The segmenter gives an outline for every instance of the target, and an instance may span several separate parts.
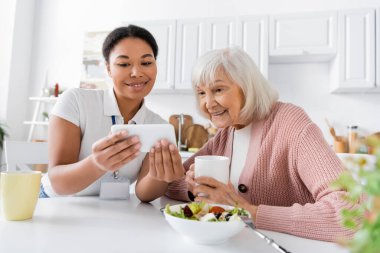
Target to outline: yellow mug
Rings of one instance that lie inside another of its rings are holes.
[[[24,220],[32,218],[39,195],[41,180],[41,172],[37,171],[6,171],[1,173],[1,206],[3,210],[3,214],[5,219],[10,220]]]

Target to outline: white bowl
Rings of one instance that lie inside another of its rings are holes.
[[[227,222],[209,222],[205,221],[189,220],[173,216],[164,212],[165,217],[166,219],[173,229],[183,236],[186,239],[199,244],[218,244],[222,243],[226,241],[240,232],[245,227],[245,223],[240,220],[231,220]],[[170,206],[170,211],[179,211],[181,207],[183,207],[187,204],[179,204],[177,205]],[[217,205],[226,209],[233,209],[233,206]]]

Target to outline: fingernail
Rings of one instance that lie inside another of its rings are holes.
[[[174,145],[172,144],[170,144],[169,147],[170,150],[173,151],[176,149]]]
[[[150,150],[150,153],[154,153],[155,151],[154,147],[153,149],[152,147]]]
[[[160,148],[160,143],[158,141],[155,145],[156,148]]]
[[[134,148],[138,150],[139,149],[140,149],[142,145],[139,143],[135,145]]]
[[[132,142],[135,143],[139,141],[139,138],[136,136],[132,138]]]

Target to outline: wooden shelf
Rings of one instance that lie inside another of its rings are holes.
[[[49,122],[47,121],[38,121],[40,113],[41,105],[42,104],[54,104],[58,99],[58,97],[52,97],[29,97],[29,100],[35,102],[35,107],[32,120],[28,121],[24,121],[24,125],[29,125],[29,128],[28,141],[31,141],[33,137],[33,133],[35,128],[35,126],[48,126]]]
[[[48,102],[55,103],[57,101],[58,97],[30,97],[29,100],[34,101]]]
[[[29,125],[46,125],[46,127],[49,123],[48,121],[24,121],[24,124]]]

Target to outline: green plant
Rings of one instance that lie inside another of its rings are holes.
[[[0,152],[3,148],[3,142],[6,136],[8,136],[8,135],[5,129],[5,125],[1,123],[0,124]]]
[[[49,120],[49,116],[48,112],[44,111],[43,113],[42,111],[42,116],[44,121],[48,121]]]
[[[348,193],[345,197],[348,201],[355,203],[365,195],[366,197],[355,210],[345,210],[341,213],[344,220],[344,226],[348,228],[357,230],[353,239],[346,244],[353,253],[376,253],[380,252],[380,139],[373,138],[369,140],[369,145],[374,147],[376,159],[375,167],[370,170],[364,168],[367,164],[367,160],[363,158],[351,161],[353,165],[355,165],[358,170],[354,171],[350,170],[345,171],[333,185],[334,187],[346,189]]]

